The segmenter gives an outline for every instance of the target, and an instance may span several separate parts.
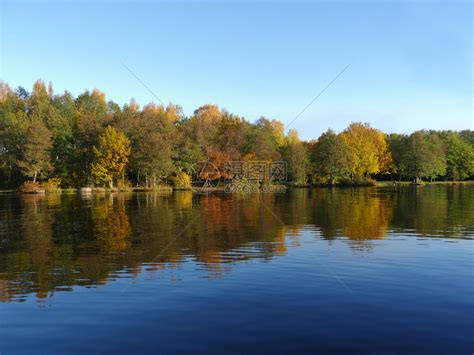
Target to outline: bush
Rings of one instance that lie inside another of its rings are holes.
[[[172,181],[173,185],[176,190],[189,190],[192,188],[191,183],[191,176],[187,174],[184,172],[180,172],[176,175],[178,176],[173,176],[169,179]]]
[[[122,179],[119,179],[117,182],[117,188],[123,191],[130,190],[132,189],[132,184],[130,180],[129,179],[125,179],[125,181],[122,181]]]
[[[41,187],[41,186],[39,183],[31,181],[26,181],[20,186],[19,191],[22,193],[44,193],[45,191],[45,189]]]
[[[60,192],[61,190],[60,186],[61,184],[61,179],[59,178],[50,178],[52,179],[48,179],[48,181],[42,183],[41,186],[46,192],[51,193]]]

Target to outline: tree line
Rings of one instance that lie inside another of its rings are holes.
[[[155,186],[162,183],[187,184],[194,164],[200,161],[209,161],[222,170],[228,161],[287,161],[289,181],[295,185],[316,184],[360,184],[376,179],[418,180],[466,180],[474,177],[474,134],[472,130],[456,131],[418,131],[411,134],[386,134],[364,123],[353,123],[338,135],[330,129],[315,140],[303,142],[293,128],[285,133],[284,124],[278,120],[261,117],[253,123],[213,104],[201,106],[190,116],[185,116],[180,106],[171,103],[166,106],[150,103],[141,108],[133,99],[123,107],[112,101],[107,101],[104,92],[87,90],[76,97],[67,91],[62,94],[55,94],[52,85],[38,79],[30,93],[21,86],[15,89],[0,81],[0,188],[16,188],[29,179],[34,182],[54,181],[62,187],[107,186]]]

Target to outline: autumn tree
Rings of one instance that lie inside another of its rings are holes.
[[[292,129],[288,133],[286,138],[285,153],[285,157],[287,161],[290,178],[295,184],[300,185],[305,185],[307,182],[307,180],[309,165],[308,153],[306,148],[302,141],[299,138],[296,130]]]
[[[49,91],[46,87],[45,83],[41,80],[37,80],[34,84],[32,92],[27,101],[29,116],[32,121],[42,121],[47,127],[50,131],[55,126],[58,116],[55,108],[52,103],[52,96],[53,92],[51,83],[49,86]]]
[[[217,105],[204,105],[195,110],[193,116],[184,123],[188,126],[191,136],[204,152],[207,147],[214,144],[217,137],[217,132],[219,123],[222,117],[222,114]]]
[[[108,100],[100,90],[85,91],[75,98],[71,93],[56,94],[51,86],[38,79],[30,92],[22,87],[12,89],[5,82],[0,82],[0,184],[1,188],[18,186],[25,176],[38,179],[50,176],[60,177],[62,187],[78,187],[92,182],[92,167],[94,167],[94,180],[111,184],[120,176],[138,184],[152,185],[176,176],[181,172],[191,174],[196,163],[208,159],[223,170],[228,160],[259,161],[269,162],[284,159],[288,162],[289,176],[294,182],[303,183],[313,173],[317,175],[320,182],[335,184],[344,179],[367,179],[372,176],[392,172],[398,174],[399,178],[428,179],[438,178],[460,180],[474,177],[473,165],[474,131],[446,132],[423,131],[408,135],[393,134],[388,136],[366,124],[354,123],[339,135],[329,131],[320,136],[319,141],[305,142],[298,139],[296,130],[285,135],[283,122],[273,119],[261,118],[252,123],[217,106],[207,104],[198,108],[190,117],[186,117],[180,106],[171,104],[166,107],[152,103],[143,107],[133,100],[123,106]],[[99,135],[105,135],[104,127],[110,125],[131,141],[125,150],[129,152],[127,168],[119,172],[106,164],[122,164],[104,159],[106,153],[99,143]]]
[[[52,146],[51,133],[42,121],[35,121],[28,126],[25,135],[25,142],[23,146],[23,157],[18,163],[18,165],[25,176],[32,178],[34,183],[38,178],[45,178],[52,169],[51,160],[51,150]]]
[[[75,172],[78,177],[78,184],[87,184],[90,179],[90,170],[92,161],[94,157],[93,147],[97,145],[99,135],[105,125],[111,121],[105,96],[106,95],[96,89],[91,92],[87,91],[80,95],[76,100],[76,106],[77,106],[74,129],[74,138],[76,142],[78,156],[76,162]]]
[[[96,183],[108,183],[111,189],[113,188],[115,180],[120,177],[124,178],[123,174],[129,161],[130,151],[130,142],[124,134],[111,126],[107,126],[104,131],[99,137],[99,142],[98,147],[93,147],[94,159],[92,166],[92,174]]]
[[[392,159],[386,140],[384,133],[378,130],[373,128],[368,124],[356,123],[352,123],[341,135],[342,139],[347,143],[350,160],[349,170],[352,182],[356,178],[367,178],[374,174],[384,173],[389,171]]]
[[[258,160],[270,161],[279,160],[281,159],[280,149],[284,146],[285,141],[284,132],[284,127],[282,123],[276,120],[270,120],[262,117],[256,121],[256,123],[248,133],[247,140],[247,145],[245,149],[245,153],[248,154],[254,153]]]
[[[244,119],[238,116],[232,114],[226,111],[223,111],[222,118],[219,122],[216,139],[216,146],[226,154],[228,155],[231,160],[240,160],[245,151],[248,136],[252,125]]]

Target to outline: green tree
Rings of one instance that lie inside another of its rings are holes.
[[[130,151],[130,142],[124,134],[111,126],[107,126],[104,131],[99,137],[99,143],[98,147],[93,147],[94,157],[94,161],[92,164],[92,174],[96,183],[108,183],[111,188],[114,186],[114,180],[116,180],[120,177],[124,178],[124,171],[129,161]]]
[[[330,185],[334,185],[341,179],[348,178],[350,171],[350,158],[349,149],[345,140],[330,129],[319,137],[313,156],[314,159],[317,176],[328,182]]]
[[[284,131],[284,127],[282,123],[276,120],[271,120],[261,117],[253,126],[251,131],[248,133],[247,142],[248,142],[245,150],[246,154],[255,154],[256,158],[260,160],[268,161],[281,160],[281,155],[280,151],[283,147],[285,142]]]
[[[94,157],[93,147],[98,144],[98,137],[104,126],[111,121],[106,100],[104,94],[98,90],[94,90],[91,92],[87,91],[80,95],[76,100],[76,113],[74,129],[74,137],[77,154],[77,158],[75,162],[75,175],[77,176],[78,184],[86,184],[90,182],[91,168],[91,164]]]
[[[38,79],[34,84],[32,92],[27,101],[29,115],[30,121],[42,121],[47,127],[51,132],[57,124],[58,116],[55,108],[52,102],[52,86],[50,83],[49,89],[49,93],[44,82]]]
[[[474,131],[472,130],[462,130],[461,132],[460,130],[460,135],[463,140],[464,141],[474,147]]]
[[[447,174],[450,179],[455,180],[463,180],[474,174],[474,147],[464,141],[457,132],[447,132],[443,134],[443,138],[446,148],[446,152]]]
[[[150,104],[145,106],[137,118],[134,131],[132,135],[132,145],[131,168],[136,171],[137,176],[137,180],[145,178],[145,186],[154,185],[155,187],[157,180],[165,180],[175,169],[173,158],[175,149],[176,137],[176,131],[175,122],[177,118],[177,111],[174,106],[170,105],[166,110],[161,106]]]
[[[44,123],[40,121],[35,121],[28,126],[25,136],[25,142],[23,146],[23,157],[18,163],[18,165],[25,176],[33,178],[33,182],[36,182],[37,178],[45,178],[52,169],[51,160],[52,137],[51,133]]]
[[[3,187],[13,187],[14,186],[16,176],[21,177],[21,174],[16,163],[22,158],[22,152],[25,136],[26,128],[28,125],[26,113],[26,106],[24,100],[12,91],[9,86],[0,82],[0,167],[2,178],[1,180]]]
[[[424,177],[433,180],[433,179],[446,173],[446,157],[444,144],[436,133],[431,133],[424,131],[418,131],[410,135],[409,141],[408,164],[408,169],[409,175],[417,181],[421,180]]]
[[[409,139],[408,135],[392,134],[388,138],[388,142],[390,151],[393,157],[394,167],[393,171],[398,174],[400,180],[403,178],[410,177],[410,160]]]
[[[74,186],[76,181],[74,167],[79,155],[76,146],[76,142],[74,138],[74,120],[76,113],[76,106],[72,94],[66,91],[62,95],[58,95],[53,98],[53,103],[57,116],[57,118],[50,127],[53,134],[52,163],[54,167],[55,175],[61,178],[62,184],[68,186]]]
[[[177,126],[177,137],[175,141],[174,158],[174,164],[179,171],[184,171],[191,174],[194,164],[205,159],[205,155],[203,151],[197,141],[193,139],[190,126],[186,124],[186,121],[181,121]]]

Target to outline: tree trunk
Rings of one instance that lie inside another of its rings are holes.
[[[36,183],[37,176],[37,172],[35,169],[33,180],[34,183]]]
[[[12,168],[12,164],[10,160],[9,164],[8,175],[8,183],[9,187],[11,183],[11,176]]]

